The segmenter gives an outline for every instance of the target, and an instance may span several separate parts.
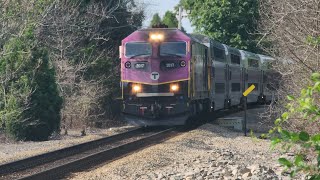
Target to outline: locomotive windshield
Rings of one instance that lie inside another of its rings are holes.
[[[125,50],[125,56],[131,58],[139,56],[150,56],[152,53],[152,47],[150,43],[138,42],[129,42],[131,43],[126,43]]]
[[[160,46],[160,56],[177,56],[179,57],[186,56],[186,42],[163,42]]]

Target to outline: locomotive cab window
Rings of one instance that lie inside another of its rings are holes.
[[[129,42],[131,43],[126,43],[125,48],[125,56],[131,58],[141,56],[150,56],[152,53],[152,47],[150,43],[138,42]]]
[[[231,62],[232,64],[236,64],[240,65],[240,56],[232,54],[231,55]]]
[[[259,61],[255,59],[248,59],[248,66],[251,67],[259,67]]]
[[[187,50],[186,46],[186,42],[162,42],[160,46],[160,56],[175,56],[182,57],[186,56],[186,52]]]

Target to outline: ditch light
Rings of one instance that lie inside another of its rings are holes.
[[[175,92],[179,90],[179,85],[177,84],[171,84],[170,86],[170,90],[173,92]]]

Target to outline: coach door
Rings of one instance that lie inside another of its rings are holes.
[[[240,55],[235,54],[231,53],[230,55],[230,59],[231,61],[229,65],[229,91],[231,103],[232,106],[241,104],[240,103],[240,100],[242,96],[241,91],[241,82],[242,78],[241,77],[242,75],[240,61],[241,63],[241,59]]]
[[[213,88],[214,94],[214,98],[215,110],[219,109],[223,109],[225,106],[225,101],[227,98],[227,68],[225,52],[223,45],[222,48],[214,47],[212,47],[213,54],[214,76],[214,90]]]

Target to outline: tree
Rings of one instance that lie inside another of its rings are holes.
[[[292,177],[298,172],[302,171],[309,176],[308,179],[320,179],[320,123],[319,125],[320,115],[319,99],[320,93],[320,58],[320,12],[320,1],[298,0],[284,0],[280,1],[274,0],[263,0],[260,5],[260,11],[261,21],[260,28],[261,32],[264,36],[272,45],[267,51],[279,60],[272,67],[282,74],[282,81],[279,91],[278,89],[279,100],[272,112],[274,114],[283,114],[275,122],[276,127],[269,132],[275,132],[273,142],[273,144],[281,143],[282,147],[287,151],[293,152],[294,156],[287,159],[283,157],[279,159],[279,163],[291,170]]]
[[[43,18],[39,30],[39,39],[43,45],[51,50],[50,54],[57,71],[57,77],[59,86],[64,97],[64,102],[62,112],[62,126],[67,129],[70,128],[81,128],[92,125],[94,122],[113,118],[119,110],[114,111],[115,98],[120,96],[119,82],[120,80],[119,71],[118,48],[121,43],[121,40],[141,26],[144,16],[143,9],[130,0],[90,1],[84,1],[80,0],[68,1],[57,0],[52,4],[52,8],[47,12],[47,16]]]
[[[178,26],[178,21],[175,14],[173,12],[169,11],[167,11],[164,16],[162,22],[162,23],[166,25],[170,28],[177,28]]]
[[[13,0],[8,3],[4,1],[0,2],[0,118],[0,124],[6,127],[9,133],[18,139],[39,140],[45,140],[53,131],[59,131],[60,119],[61,99],[59,93],[63,96],[63,104],[61,113],[64,127],[68,123],[81,127],[90,125],[94,120],[111,119],[114,115],[114,107],[115,98],[121,94],[119,87],[119,71],[118,48],[122,39],[141,26],[144,16],[142,7],[136,6],[134,0],[86,1],[81,0],[63,1],[44,0],[40,1],[32,0]]]
[[[320,72],[320,12],[319,14],[320,6],[319,1],[300,0],[299,2],[294,0],[284,0],[280,1],[274,0],[265,0],[260,2],[260,11],[261,21],[259,29],[265,40],[271,43],[273,45],[265,50],[274,57],[277,57],[277,61],[273,65],[273,69],[277,70],[281,75],[281,82],[280,87],[277,92],[279,99],[271,111],[274,114],[282,114],[288,102],[286,96],[290,94],[296,97],[300,95],[302,87],[306,87],[312,82],[309,77],[313,72]],[[307,133],[320,131],[320,124],[314,124],[308,127],[304,122],[297,119],[291,119],[290,123],[286,124],[287,128],[293,131],[299,130],[302,128],[308,128]]]
[[[150,27],[155,26],[153,25],[158,25],[162,23],[162,21],[158,13],[155,13],[152,18],[151,22],[150,23]]]
[[[2,102],[0,108],[0,116],[1,116],[7,132],[16,139],[21,140],[47,140],[52,133],[59,130],[60,120],[60,112],[62,101],[62,99],[59,95],[55,78],[55,73],[51,66],[49,61],[48,52],[37,43],[34,36],[35,28],[33,25],[29,25],[22,33],[19,37],[10,38],[4,45],[3,55],[0,59],[0,76],[1,82],[0,97]]]
[[[257,29],[259,20],[259,1],[255,0],[201,0],[197,1],[191,0],[181,0],[180,3],[184,9],[189,10],[191,12],[188,16],[191,22],[195,27],[196,31],[203,34],[208,36],[218,41],[240,49],[243,49],[254,52],[260,52],[260,50],[257,46],[260,36],[255,33]]]

